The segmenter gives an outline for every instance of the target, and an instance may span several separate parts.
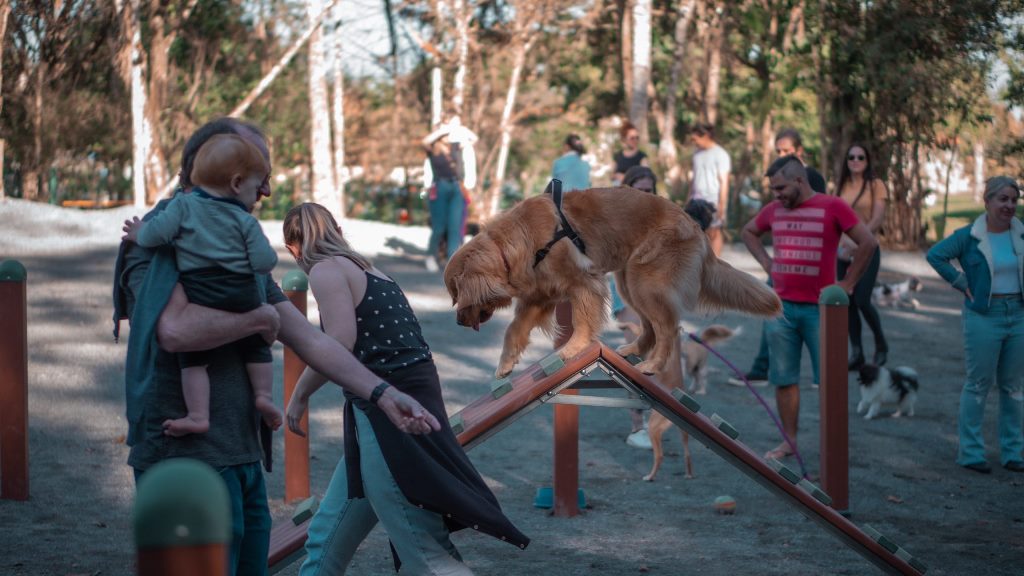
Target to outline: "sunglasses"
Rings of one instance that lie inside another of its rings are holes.
[[[866,160],[866,156],[862,155],[848,155],[848,158],[847,156],[848,161],[862,161]]]

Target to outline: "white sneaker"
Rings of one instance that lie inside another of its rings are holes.
[[[642,429],[628,435],[626,441],[629,446],[642,449],[651,450],[652,446],[647,429]]]
[[[436,259],[432,256],[428,256],[425,262],[426,269],[430,272],[435,273],[439,271],[439,267]]]
[[[764,387],[768,385],[768,381],[765,379],[752,379],[748,378],[748,382],[754,387]],[[739,387],[744,387],[746,385],[742,379],[734,377],[732,377],[727,380],[728,384]]]

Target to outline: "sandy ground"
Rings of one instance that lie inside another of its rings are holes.
[[[574,519],[555,518],[531,505],[537,488],[549,484],[552,467],[551,408],[541,407],[469,453],[515,523],[534,540],[526,552],[472,532],[452,537],[476,574],[609,575],[637,574],[872,574],[878,569],[695,441],[693,445],[696,479],[683,479],[678,434],[667,434],[669,455],[656,483],[641,482],[650,465],[651,453],[626,446],[629,416],[621,411],[585,407],[581,413],[580,476],[589,507]],[[123,385],[124,342],[114,345],[110,330],[110,280],[122,220],[133,211],[84,212],[12,200],[0,201],[0,259],[17,258],[28,268],[31,499],[27,502],[0,501],[0,575],[130,575],[133,556],[131,513],[134,487],[126,461]],[[956,411],[964,372],[958,296],[933,275],[920,254],[884,254],[883,279],[898,279],[912,273],[924,279],[921,310],[882,312],[891,347],[890,365],[913,365],[923,377],[916,418],[863,420],[852,413],[858,398],[855,386],[850,389],[850,499],[854,522],[870,524],[929,565],[929,574],[1021,574],[1024,557],[1024,476],[997,469],[986,477],[955,467]],[[457,327],[439,276],[424,270],[420,247],[426,244],[427,230],[352,221],[344,224],[351,241],[400,282],[412,301],[438,362],[450,414],[486,392],[509,314],[501,313],[478,333]],[[725,367],[713,361],[709,390],[702,403],[731,422],[754,450],[763,451],[779,442],[771,420],[747,390],[726,385]],[[332,388],[319,393],[312,402],[312,482],[314,495],[323,490],[341,453],[341,394]],[[722,353],[746,369],[758,345],[759,322],[732,313],[708,318],[689,318],[692,327],[714,322],[743,327],[742,335],[721,346]],[[809,386],[809,366],[805,366],[800,444],[812,473],[818,468],[818,393]],[[377,528],[360,550],[350,574],[391,575],[386,536]],[[267,477],[274,517],[285,521],[293,507],[283,502],[283,474],[279,470]],[[280,244],[279,222],[265,222],[267,233],[281,250],[277,278],[295,268]],[[741,245],[731,245],[724,256],[736,266],[754,272],[755,266]],[[717,516],[710,503],[724,493],[738,500],[734,516]],[[550,352],[550,344],[537,334],[524,361],[533,362]],[[995,395],[990,395],[985,433],[990,446],[994,441]],[[604,341],[617,346],[622,337],[608,329]]]

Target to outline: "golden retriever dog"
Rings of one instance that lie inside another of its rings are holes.
[[[534,260],[562,224],[550,194],[529,198],[490,221],[481,232],[455,253],[445,268],[444,282],[456,308],[457,324],[476,329],[492,317],[495,310],[516,304],[513,320],[506,329],[501,356],[495,374],[498,378],[509,375],[520,359],[534,327],[554,334],[553,312],[557,302],[571,302],[573,334],[559,352],[562,359],[569,359],[597,340],[605,321],[608,289],[603,275],[613,271],[620,296],[642,318],[640,337],[616,350],[622,355],[637,354],[645,358],[636,368],[650,375],[663,369],[677,340],[679,319],[684,310],[709,311],[731,309],[769,318],[781,313],[781,301],[766,284],[715,257],[701,228],[678,205],[657,196],[627,188],[605,188],[569,192],[563,197],[563,214],[584,243],[585,254],[566,238],[555,243],[540,262]]]

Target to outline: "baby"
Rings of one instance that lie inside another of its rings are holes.
[[[269,177],[270,165],[256,146],[236,134],[221,134],[210,138],[197,153],[191,175],[195,188],[188,194],[179,194],[149,220],[141,221],[136,218],[126,225],[126,238],[148,249],[173,244],[182,285],[191,303],[232,312],[245,312],[258,307],[266,300],[256,275],[269,274],[277,262],[277,256],[257,221],[250,213]],[[164,433],[173,436],[208,432],[210,380],[206,369],[217,350],[179,354],[183,394],[188,414],[184,417],[163,422]],[[258,334],[233,342],[244,361],[253,389],[255,406],[268,426],[276,431],[283,421],[282,412],[272,402],[273,370],[269,344]]]

